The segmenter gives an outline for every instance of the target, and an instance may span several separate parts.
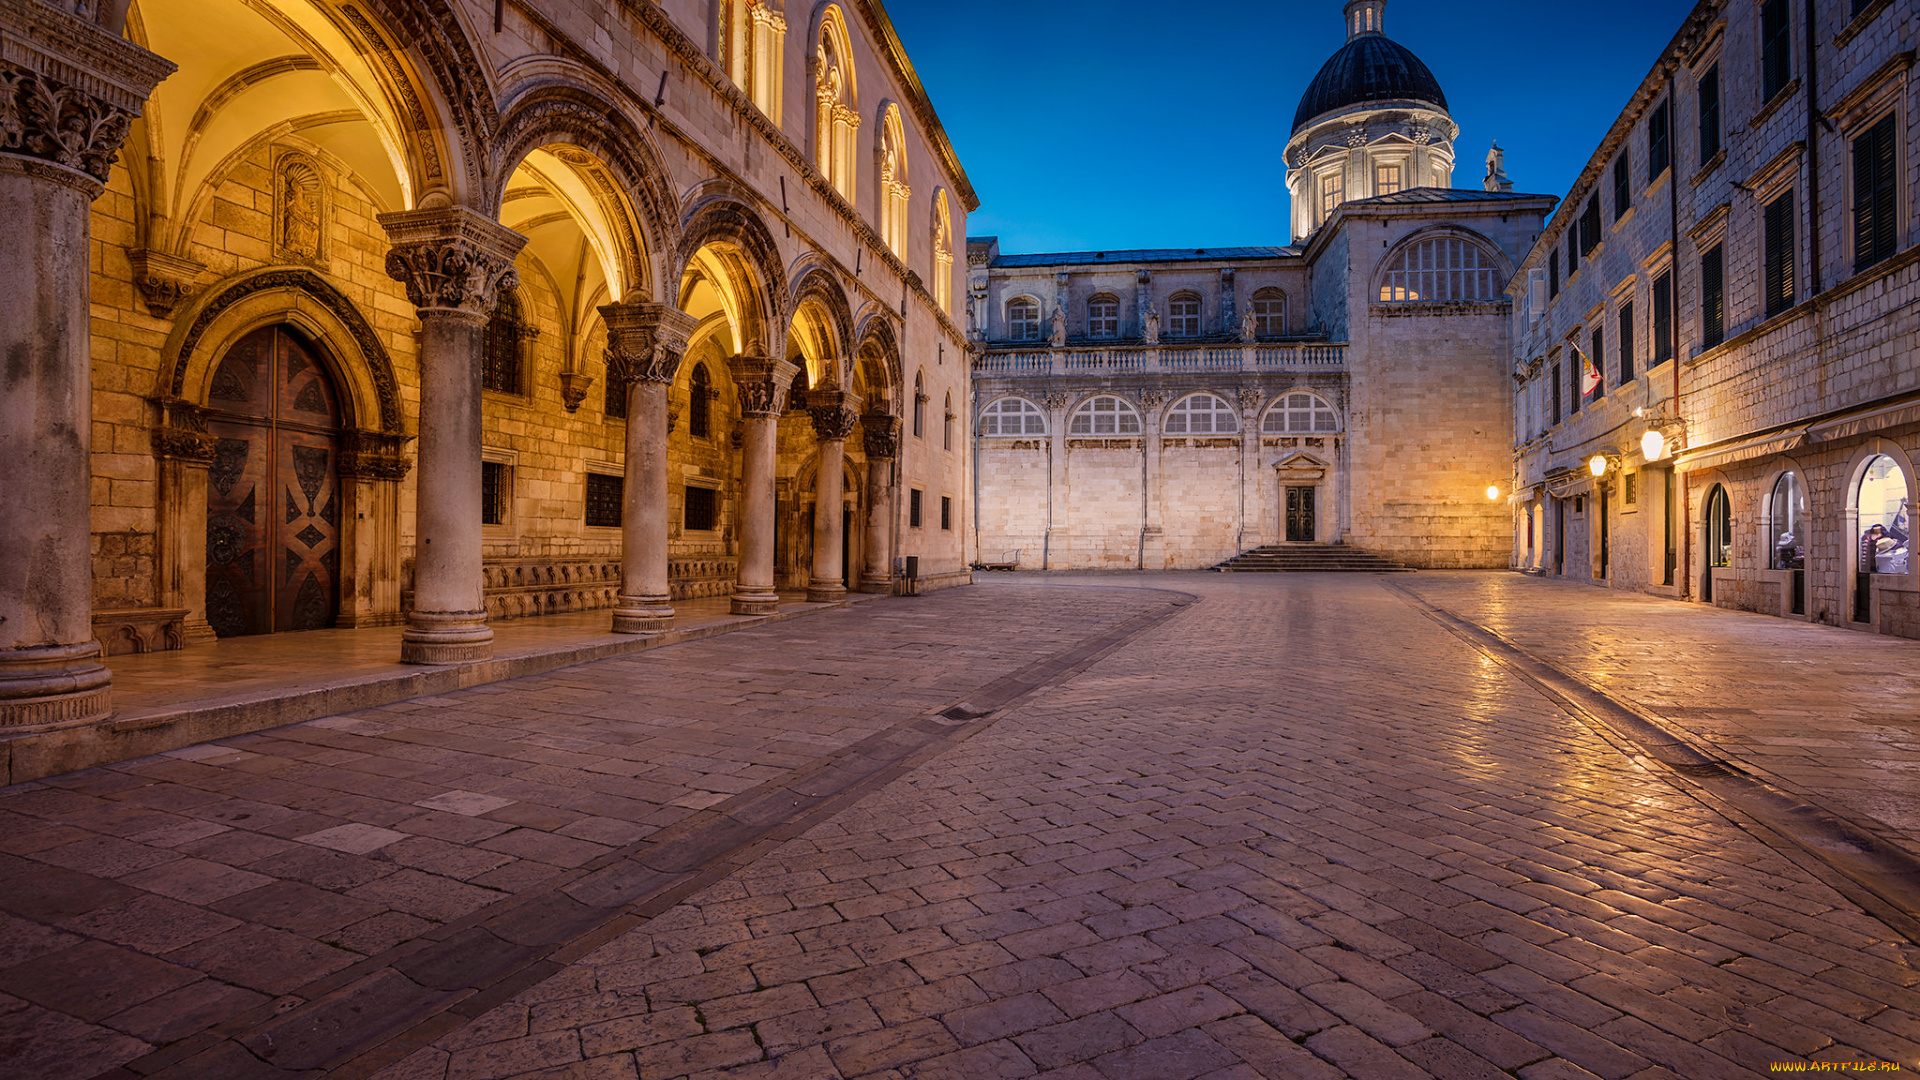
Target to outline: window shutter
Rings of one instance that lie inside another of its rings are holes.
[[[1763,101],[1770,101],[1785,88],[1792,77],[1790,20],[1787,0],[1766,0],[1761,9],[1763,52]]]
[[[1895,208],[1897,189],[1894,171],[1894,117],[1889,115],[1875,124],[1853,143],[1855,272],[1859,272],[1892,255],[1897,245]]]
[[[1673,359],[1671,271],[1656,277],[1653,287],[1653,352],[1655,364]]]
[[[1768,317],[1792,307],[1795,292],[1794,271],[1794,194],[1790,189],[1767,206],[1765,212],[1765,310]]]
[[[1630,165],[1628,154],[1624,149],[1614,165],[1614,199],[1613,216],[1616,221],[1631,207],[1631,198]]]
[[[1530,322],[1538,320],[1545,312],[1549,298],[1547,278],[1535,269],[1530,278]],[[1553,283],[1557,285],[1557,272]]]
[[[1716,63],[1701,77],[1698,88],[1700,161],[1703,165],[1720,151],[1720,92],[1718,68]]]
[[[1619,363],[1619,382],[1623,384],[1635,378],[1634,332],[1633,307],[1632,302],[1624,302],[1619,307],[1618,337]]]
[[[1717,246],[1702,256],[1700,273],[1701,281],[1701,304],[1702,338],[1704,345],[1711,347],[1719,344],[1724,338],[1723,277],[1723,255],[1721,247]]]
[[[1605,395],[1605,382],[1603,329],[1597,326],[1592,330],[1590,343],[1591,349],[1590,356],[1595,367],[1601,374],[1600,382],[1594,390],[1592,395],[1597,400]]]

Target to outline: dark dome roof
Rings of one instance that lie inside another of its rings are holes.
[[[1292,130],[1296,133],[1317,115],[1362,102],[1390,100],[1414,100],[1433,105],[1444,113],[1447,109],[1444,93],[1433,74],[1411,51],[1379,33],[1364,33],[1351,39],[1328,59],[1300,99]]]

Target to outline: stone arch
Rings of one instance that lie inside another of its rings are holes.
[[[823,326],[831,340],[823,343],[829,350],[834,366],[827,374],[826,385],[849,387],[852,373],[851,345],[854,339],[852,311],[844,290],[835,274],[824,265],[809,259],[796,269],[786,319],[791,328],[804,307],[812,306],[824,315]]]
[[[904,396],[904,373],[897,335],[890,320],[878,308],[865,311],[856,323],[852,354],[859,369],[852,381],[865,386],[867,395],[866,411],[899,415],[899,404]]]
[[[261,326],[282,322],[301,327],[328,355],[346,407],[346,421],[353,427],[396,435],[405,432],[404,413],[392,362],[374,330],[355,304],[313,270],[281,265],[241,275],[208,289],[176,324],[162,352],[157,396],[172,400],[203,400],[217,360],[235,340]]]
[[[1911,509],[1920,499],[1920,477],[1908,452],[1893,440],[1872,436],[1858,446],[1839,475],[1840,526],[1835,540],[1844,584],[1842,593],[1849,606],[1844,613],[1848,621],[1861,622],[1851,617],[1857,612],[1858,574],[1860,558],[1859,541],[1866,526],[1861,523],[1866,516],[1859,504],[1859,489],[1871,463],[1878,457],[1887,456],[1904,475],[1907,508]],[[1912,588],[1920,576],[1920,561],[1909,555],[1905,574],[1874,574],[1878,578],[1902,582],[1900,588]],[[1877,623],[1877,603],[1870,611],[1868,622]]]
[[[708,245],[724,245],[739,253],[737,268],[751,278],[754,305],[742,313],[745,323],[743,349],[764,349],[767,356],[784,356],[783,297],[788,295],[784,264],[774,237],[754,208],[751,195],[724,181],[713,181],[696,187],[685,200],[670,280],[681,281],[693,267],[695,256]]]
[[[560,147],[555,153],[585,182],[610,225],[629,290],[651,300],[663,296],[661,261],[675,249],[676,203],[667,171],[648,133],[607,97],[586,86],[549,83],[529,89],[507,106],[494,147],[486,212],[497,220],[508,180],[528,154],[539,148]]]

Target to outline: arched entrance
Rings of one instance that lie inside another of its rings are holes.
[[[208,483],[206,606],[208,622],[220,638],[333,626],[339,597],[341,500],[337,478],[341,408],[337,391],[314,347],[294,329],[282,323],[254,330],[237,341],[220,361],[208,392],[207,430],[216,442]]]

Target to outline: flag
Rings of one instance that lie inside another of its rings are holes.
[[[1581,385],[1581,393],[1583,397],[1594,393],[1603,385],[1603,377],[1596,362],[1575,344],[1574,351],[1584,362],[1584,372]]]
[[[1910,518],[1909,507],[1907,499],[1902,499],[1899,509],[1893,521],[1886,530],[1888,535],[1903,545],[1909,541]]]

